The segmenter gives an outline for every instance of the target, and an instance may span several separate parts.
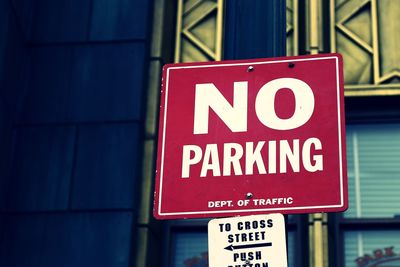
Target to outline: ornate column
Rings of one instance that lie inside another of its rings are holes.
[[[400,34],[400,24],[396,22],[400,13],[400,1],[396,0],[352,0],[348,1],[338,0],[330,0],[330,12],[331,20],[330,27],[331,51],[342,53],[344,58],[344,72],[346,92],[347,96],[393,95],[400,95]]]
[[[222,56],[222,38],[223,0],[178,0],[177,22],[175,52],[175,62],[189,62],[221,60]]]

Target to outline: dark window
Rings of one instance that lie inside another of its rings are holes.
[[[331,216],[331,227],[336,227],[333,231],[337,239],[330,244],[335,244],[336,252],[331,255],[331,266],[359,267],[374,266],[399,266],[400,242],[400,119],[396,97],[389,97],[385,98],[368,98],[349,101],[347,133],[347,152],[349,209],[344,213]]]

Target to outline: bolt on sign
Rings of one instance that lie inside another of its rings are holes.
[[[282,214],[272,214],[268,215],[258,215],[239,217],[235,217],[211,220],[208,225],[209,267],[235,267],[239,266],[266,267],[287,267],[287,260],[286,243],[284,218]]]
[[[319,55],[266,59],[176,64],[164,66],[161,100],[154,214],[157,219],[220,217],[266,213],[305,213],[343,211],[347,208],[347,182],[345,148],[344,99],[341,55],[336,54]]]

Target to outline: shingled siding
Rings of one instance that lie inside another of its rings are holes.
[[[1,161],[0,168],[0,266],[15,267],[91,266],[120,267],[129,266],[132,260],[138,204],[138,186],[141,175],[141,161],[143,150],[145,106],[149,56],[149,37],[153,1],[128,0],[0,0],[0,157]]]

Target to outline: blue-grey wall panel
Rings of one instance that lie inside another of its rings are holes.
[[[77,209],[128,208],[137,207],[134,204],[137,188],[136,184],[140,173],[140,158],[138,155],[141,151],[139,136],[139,124],[108,124],[110,125],[89,126],[79,127],[79,135],[78,148],[76,162],[76,171],[74,176],[72,200],[72,208]]]
[[[21,122],[67,122],[124,120],[139,119],[141,115],[141,108],[145,61],[144,57],[145,51],[143,43],[127,43],[125,44],[113,44],[70,46],[42,47],[33,48],[32,53],[31,76],[26,102],[21,118]]]
[[[93,0],[93,8],[90,32],[90,40],[110,40],[133,39],[145,39],[148,27],[149,19],[149,7],[151,1],[135,0]]]
[[[5,197],[6,189],[6,181],[10,174],[11,156],[10,156],[12,148],[12,123],[10,119],[9,113],[7,109],[4,104],[3,98],[0,95],[0,156],[0,212],[4,210],[5,206],[6,196]]]
[[[10,15],[8,29],[7,42],[5,50],[5,64],[3,75],[2,94],[8,107],[10,113],[9,116],[14,120],[21,107],[23,98],[26,92],[29,67],[29,50],[24,43],[24,38],[20,29],[19,23],[14,15]]]
[[[38,127],[36,128],[17,128],[16,133],[14,153],[12,167],[12,175],[7,183],[6,202],[6,209],[12,211],[57,210],[67,209],[68,205],[70,182],[73,160],[73,154],[75,134],[75,127]]]
[[[4,263],[5,253],[6,244],[5,241],[5,226],[4,221],[5,215],[2,213],[0,213],[0,265],[2,266],[6,266],[2,263]]]
[[[103,212],[99,213],[88,213],[84,214],[78,213],[60,214],[18,215],[10,216],[6,219],[3,254],[0,258],[0,266],[15,267],[117,267],[127,267],[129,262],[132,217],[131,213],[115,212]]]
[[[4,210],[5,195],[5,180],[9,177],[10,163],[10,158],[12,143],[12,128],[14,115],[16,111],[16,105],[19,88],[10,82],[19,75],[10,72],[10,69],[15,70],[21,70],[21,63],[25,61],[18,57],[14,59],[9,56],[16,53],[8,50],[12,49],[17,49],[17,53],[19,52],[23,55],[27,54],[22,51],[18,51],[22,47],[17,43],[14,47],[9,45],[16,39],[19,39],[18,33],[12,35],[10,29],[16,29],[11,7],[9,0],[0,0],[0,210]]]
[[[35,43],[58,42],[86,41],[88,37],[90,6],[90,0],[37,0],[35,3],[35,10],[33,18],[33,23],[31,35],[31,41]]]
[[[0,180],[0,219],[1,217],[1,212],[4,208],[4,203],[5,199],[4,195],[5,191],[4,189],[5,185],[6,171],[6,167],[7,165],[5,164],[8,157],[9,144],[6,144],[10,141],[6,139],[6,134],[11,130],[7,127],[6,116],[6,111],[4,106],[2,97],[0,95],[0,148],[1,146],[0,155],[0,175],[1,173]],[[0,230],[0,238],[1,238],[1,228]],[[0,243],[1,243],[1,239],[0,239]]]
[[[9,0],[9,1],[13,6],[13,11],[15,15],[16,15],[19,22],[20,28],[21,26],[20,30],[22,30],[23,34],[25,40],[29,40],[31,32],[32,23],[33,15],[35,8],[35,0]]]
[[[286,0],[230,0],[226,2],[226,14],[224,28],[224,59],[240,59],[266,57],[284,56],[286,52],[285,48],[286,40]]]
[[[4,68],[5,63],[6,47],[7,42],[8,38],[8,31],[9,19],[10,11],[9,2],[5,0],[0,0],[0,90],[2,91],[3,86]]]

